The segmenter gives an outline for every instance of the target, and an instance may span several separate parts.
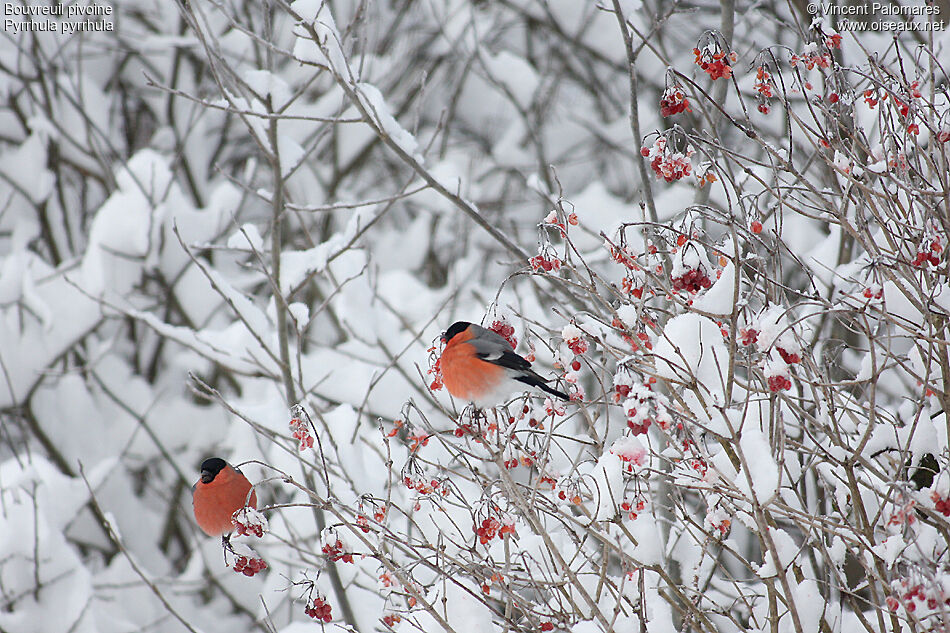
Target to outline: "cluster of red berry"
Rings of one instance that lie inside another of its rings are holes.
[[[516,535],[514,524],[513,522],[504,524],[497,518],[493,516],[482,520],[480,525],[473,526],[473,530],[478,536],[480,544],[486,544],[497,536],[500,540],[507,534]]]
[[[631,430],[631,434],[635,436],[647,433],[648,430],[651,424],[651,420],[648,417],[639,422],[629,419],[627,421],[627,427]]]
[[[554,629],[554,625],[551,621],[547,621],[540,624],[540,631],[545,632],[553,631]]]
[[[561,264],[560,259],[555,256],[548,257],[544,255],[540,254],[529,258],[529,264],[534,271],[538,272],[542,271],[549,272],[555,272],[559,271]]]
[[[926,263],[935,266],[939,265],[940,261],[939,255],[943,250],[943,246],[939,238],[924,240],[924,242],[919,248],[916,256],[912,263],[915,266],[921,267]]]
[[[725,536],[729,533],[731,526],[731,519],[724,519],[713,525],[716,530],[720,532],[721,536]]]
[[[621,282],[621,287],[624,292],[633,296],[638,299],[642,298],[643,288],[642,279],[637,279],[626,275]],[[615,319],[613,325],[621,328],[622,324],[619,320]]]
[[[717,532],[719,537],[724,537],[728,535],[731,527],[731,520],[728,514],[723,508],[717,505],[708,508],[706,516],[704,520],[704,527],[711,531],[715,535]]]
[[[863,94],[864,101],[868,107],[873,109],[878,103],[887,101],[887,97],[890,96],[893,103],[896,108],[899,115],[903,118],[907,118],[910,113],[910,103],[900,98],[895,94],[891,94],[873,89],[866,89]],[[919,82],[915,81],[910,86],[908,92],[912,99],[921,98],[921,93],[919,89]]]
[[[777,392],[783,390],[788,390],[792,387],[789,377],[782,375],[776,375],[768,377],[767,382],[769,388],[771,392]]]
[[[523,454],[518,458],[514,458],[504,461],[505,468],[510,470],[516,468],[520,465],[527,467],[531,467],[534,464],[537,453],[533,450],[529,450],[527,454]]]
[[[347,563],[355,563],[352,554],[344,552],[344,544],[339,539],[334,543],[325,543],[322,548],[323,554],[327,556],[329,560],[333,562],[340,561]]]
[[[672,286],[674,291],[681,291],[685,290],[692,294],[694,294],[702,289],[707,289],[711,287],[712,283],[705,270],[701,268],[693,268],[685,271],[682,275],[672,278]]]
[[[935,611],[939,605],[950,605],[950,598],[944,596],[943,592],[939,590],[933,593],[928,593],[922,584],[911,585],[907,579],[903,579],[899,583],[895,581],[893,588],[899,593],[886,597],[886,605],[890,611],[895,612],[902,603],[907,613],[916,612],[918,602],[931,611]]]
[[[566,226],[559,219],[556,211],[552,210],[544,219],[544,223],[558,228],[562,236],[566,236],[567,232]],[[568,224],[575,226],[579,224],[578,216],[573,212],[569,213],[567,218]]]
[[[691,458],[688,462],[691,468],[699,473],[700,477],[705,477],[708,471],[708,465],[705,459],[701,458]]]
[[[632,435],[635,436],[647,433],[652,421],[647,412],[642,406],[645,402],[641,399],[635,399],[631,398],[625,403],[626,407],[625,413],[627,417],[627,425],[630,430]]]
[[[556,401],[549,397],[546,397],[543,404],[543,408],[544,412],[547,417],[564,416],[566,412],[566,408],[560,400]]]
[[[292,430],[292,437],[299,441],[298,451],[303,451],[308,448],[312,448],[314,444],[314,438],[310,435],[307,423],[297,416],[291,419],[289,426]]]
[[[357,515],[356,520],[357,526],[365,533],[370,532],[369,519],[362,511],[362,503],[360,506],[360,514]],[[377,523],[381,523],[384,519],[386,515],[386,506],[381,506],[376,508],[373,514],[373,518]]]
[[[633,386],[633,377],[626,371],[619,371],[614,375],[613,382],[613,389],[614,393],[613,398],[616,404],[629,397]]]
[[[393,420],[393,428],[385,434],[387,438],[395,437],[404,426],[404,421],[400,419]]]
[[[750,346],[756,343],[759,334],[757,330],[753,328],[740,328],[739,333],[739,339],[742,346]]]
[[[515,336],[515,328],[504,318],[494,320],[489,328],[492,331],[503,337],[511,345],[512,349],[516,349],[518,340]]]
[[[653,423],[657,423],[659,427],[665,430],[669,428],[671,421],[664,404],[658,400],[656,395],[651,386],[655,378],[650,379],[641,385],[628,384],[626,376],[614,377],[614,401],[624,400],[623,404],[624,412],[627,417],[627,425],[633,436],[645,434]]]
[[[367,516],[363,514],[359,514],[356,518],[356,525],[365,533],[370,533],[369,521]]]
[[[638,518],[638,513],[643,511],[645,509],[646,503],[643,499],[640,499],[635,502],[624,500],[620,505],[621,510],[627,514],[630,520],[634,520]]]
[[[689,159],[694,153],[692,148],[687,148],[686,153],[668,150],[666,137],[660,135],[651,147],[641,147],[641,156],[651,159],[650,165],[656,176],[668,182],[677,181],[690,174],[692,167]]]
[[[399,624],[402,620],[401,616],[397,614],[387,614],[382,618],[382,622],[387,626],[394,629],[395,624]]]
[[[903,505],[896,507],[890,515],[887,524],[891,526],[912,525],[916,522],[916,513],[914,509],[917,503],[916,500],[912,500]],[[947,514],[950,514],[950,507],[947,507]]]
[[[243,556],[237,556],[232,569],[237,573],[241,573],[247,577],[251,577],[267,568],[267,564],[263,559],[254,557],[248,557],[241,555]]]
[[[668,117],[685,111],[692,112],[687,98],[681,87],[677,84],[673,84],[665,89],[660,99],[661,116]]]
[[[318,595],[310,601],[308,603],[304,611],[305,614],[310,617],[317,620],[321,620],[326,623],[330,623],[332,619],[331,610],[331,606],[327,603],[323,597]]]
[[[419,494],[428,495],[433,493],[440,492],[444,495],[447,494],[447,490],[442,486],[442,482],[436,479],[428,479],[421,477],[417,478],[413,478],[409,476],[405,476],[403,482],[406,487],[412,490],[416,490]]]
[[[899,98],[895,95],[892,95],[892,100],[899,113],[902,118],[905,118],[909,115],[910,105]]]
[[[441,361],[441,354],[433,360],[429,369],[428,369],[427,374],[433,375],[433,380],[429,387],[431,391],[437,391],[442,389],[443,385],[442,375],[440,363]],[[430,354],[430,359],[432,354],[437,348],[433,347],[428,350]]]
[[[253,508],[246,506],[235,512],[232,516],[232,523],[235,525],[237,536],[243,536],[253,535],[259,538],[262,538],[267,526],[266,518],[259,512]]]
[[[793,54],[788,62],[793,67],[800,63],[804,65],[809,70],[816,68],[825,69],[830,67],[830,56],[826,54],[815,51],[807,51],[799,55]]]
[[[771,392],[777,392],[783,390],[790,390],[791,384],[789,373],[789,366],[800,362],[801,358],[799,352],[790,352],[778,345],[775,345],[775,349],[781,357],[785,364],[784,366],[776,359],[765,362],[767,381],[768,386]]]
[[[760,66],[757,68],[756,79],[754,86],[755,91],[761,96],[765,98],[771,98],[774,96],[773,89],[772,74],[767,70],[766,66]]]
[[[573,329],[565,337],[565,342],[571,351],[576,357],[587,352],[589,348],[589,344],[579,331]],[[575,360],[578,366],[575,370],[579,370],[580,362]]]
[[[765,66],[759,66],[756,75],[756,81],[753,86],[758,95],[757,97],[758,103],[757,110],[763,114],[769,114],[771,107],[768,100],[774,97],[772,76]]]
[[[632,251],[626,246],[620,247],[616,247],[607,240],[604,245],[608,250],[612,260],[623,265],[630,270],[637,271],[642,270],[636,261],[636,257]]]
[[[408,434],[408,440],[410,441],[409,452],[417,452],[419,448],[426,446],[431,436],[423,431]]]
[[[702,49],[694,48],[695,62],[700,68],[709,74],[712,80],[716,80],[720,78],[729,78],[732,74],[732,68],[731,64],[737,62],[737,56],[735,52],[726,52],[711,46],[707,46]]]
[[[780,346],[776,346],[776,349],[784,361],[788,364],[795,364],[800,363],[801,359],[799,354],[794,352],[789,352]]]
[[[714,164],[710,161],[706,161],[699,166],[695,173],[695,176],[700,187],[704,187],[706,184],[710,184],[718,181],[718,177],[714,168]]]
[[[931,498],[935,504],[935,509],[945,516],[950,516],[950,497],[941,496],[938,492],[931,492]]]
[[[575,505],[580,505],[582,502],[582,498],[580,494],[578,482],[575,480],[563,479],[551,489],[557,489],[557,498],[562,501],[568,501]]]

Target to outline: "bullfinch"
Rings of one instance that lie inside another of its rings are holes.
[[[208,536],[224,536],[233,530],[232,515],[246,505],[256,509],[257,505],[257,498],[250,482],[239,469],[233,467],[219,457],[212,457],[202,462],[200,478],[193,486],[193,500],[194,514],[198,525]]]
[[[462,400],[474,402],[478,407],[490,407],[502,402],[515,391],[523,390],[523,385],[533,386],[561,399],[568,400],[568,395],[547,385],[545,379],[532,370],[530,362],[513,351],[508,341],[497,333],[472,323],[461,321],[453,324],[441,335],[444,346],[441,356],[440,365],[443,383],[451,395]]]

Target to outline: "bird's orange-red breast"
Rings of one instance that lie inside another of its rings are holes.
[[[200,479],[193,485],[193,502],[195,519],[202,530],[210,536],[220,536],[233,531],[232,514],[246,505],[256,509],[257,505],[256,492],[252,491],[252,485],[241,471],[231,466],[221,458],[208,458],[202,463]]]
[[[531,363],[514,352],[506,339],[495,332],[469,322],[455,322],[442,336],[445,346],[439,359],[443,383],[451,395],[462,400],[473,402],[480,406],[490,406],[500,403],[504,398],[525,385],[533,386],[562,399],[570,399],[566,394],[548,386],[545,380],[531,369]]]

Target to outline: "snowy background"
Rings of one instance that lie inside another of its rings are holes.
[[[802,2],[606,0],[333,0],[189,2],[114,0],[110,33],[4,32],[0,50],[0,625],[2,633],[333,630],[477,633],[512,631],[924,631],[950,628],[950,421],[950,288],[946,250],[950,216],[950,36],[947,29],[854,33]],[[438,374],[439,334],[457,319],[493,327],[573,397],[568,404],[526,395],[481,418],[445,392]],[[239,553],[266,561],[266,569],[249,578],[193,523],[190,488],[209,455],[240,464],[256,488],[269,526],[263,537],[236,537]],[[906,15],[853,15],[869,29],[925,26],[924,3],[900,1]],[[932,21],[950,21],[950,4],[936,1]]]

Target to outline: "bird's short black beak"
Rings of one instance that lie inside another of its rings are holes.
[[[207,484],[214,480],[215,474],[210,471],[206,470],[202,470],[200,474],[200,478],[201,482]]]

